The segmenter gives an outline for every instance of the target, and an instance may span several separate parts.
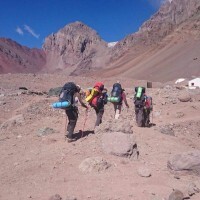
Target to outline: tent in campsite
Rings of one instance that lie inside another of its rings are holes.
[[[188,83],[189,90],[190,89],[200,88],[200,78],[197,78],[190,80]]]

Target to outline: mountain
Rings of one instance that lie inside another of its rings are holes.
[[[10,39],[2,38],[0,38],[0,73],[20,73],[22,72],[27,73],[32,72],[36,72],[40,71],[45,64],[46,60],[44,51],[39,49],[31,49],[21,45]]]
[[[173,1],[165,3],[158,12],[142,25],[138,32],[130,35],[116,44],[112,50],[112,54],[108,69],[107,69],[102,72],[104,76],[112,76],[117,75],[139,79],[146,79],[160,81],[166,81],[181,77],[190,77],[194,75],[200,75],[199,61],[200,59],[200,37],[199,33],[200,29],[200,0],[173,0]]]
[[[46,38],[44,43],[43,48],[47,56],[47,61],[46,66],[47,70],[53,71],[58,70],[63,70],[67,69],[69,71],[75,70],[70,74],[74,75],[78,75],[89,71],[92,69],[96,69],[101,67],[105,65],[106,60],[105,58],[108,52],[107,43],[100,38],[96,31],[95,31],[81,22],[76,22],[68,25],[54,34],[52,34]]]
[[[101,39],[97,32],[83,23],[78,21],[67,25],[56,33],[54,33],[45,38],[42,50],[35,49],[31,49],[22,46],[11,40],[5,39],[0,39],[0,73],[15,72],[35,72],[39,71],[48,72],[59,72],[72,75],[81,75],[96,76],[96,74],[106,77],[121,76],[134,79],[158,81],[168,81],[182,77],[187,78],[194,76],[200,76],[200,21],[200,0],[173,0],[171,1],[166,1],[161,7],[158,12],[142,25],[138,32],[132,34],[117,43],[107,43]]]

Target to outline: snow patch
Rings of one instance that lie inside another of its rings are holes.
[[[118,42],[111,42],[109,43],[108,44],[109,49],[110,48],[114,47],[117,43]]]

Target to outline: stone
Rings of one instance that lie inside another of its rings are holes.
[[[19,87],[19,90],[29,90],[27,88],[22,86],[23,87]]]
[[[51,134],[55,133],[55,130],[51,128],[47,127],[42,128],[38,129],[37,134],[39,137],[40,137]]]
[[[168,168],[172,170],[173,171],[180,171],[195,172],[196,174],[200,174],[200,151],[198,150],[194,151],[193,151],[182,153],[183,154],[178,154],[174,156],[169,160],[167,164]]]
[[[184,198],[184,196],[182,192],[178,190],[174,190],[170,195],[168,199],[169,200],[183,200]]]
[[[150,177],[151,175],[151,173],[149,169],[145,167],[142,167],[137,170],[138,174],[142,177]]]
[[[57,194],[53,195],[53,196],[48,199],[50,200],[62,200],[62,197],[58,194]]]
[[[181,118],[184,117],[185,114],[182,112],[177,112],[176,115],[177,118]]]
[[[54,88],[51,88],[48,93],[48,96],[58,96],[60,93],[62,89],[62,87],[58,87]]]
[[[192,100],[190,96],[186,95],[187,96],[182,96],[178,98],[180,102],[191,102]]]
[[[191,196],[195,195],[196,193],[200,193],[200,188],[198,187],[197,186],[195,183],[190,183],[188,187],[188,195]]]
[[[5,101],[0,101],[0,106],[3,105],[7,104],[6,103]]]
[[[137,155],[138,155],[137,145],[134,139],[133,135],[129,134],[125,134],[120,132],[107,132],[109,133],[104,133],[102,137],[102,145],[103,151],[109,154],[122,157],[134,157]]]
[[[165,126],[160,126],[159,129],[160,132],[167,135],[174,136],[175,136],[174,129],[173,131],[173,126],[169,125],[163,125]]]
[[[111,167],[111,164],[110,164],[105,160],[101,157],[90,157],[92,158],[87,158],[81,162],[81,164],[79,166],[80,171],[84,172],[82,173],[98,172],[102,172]]]

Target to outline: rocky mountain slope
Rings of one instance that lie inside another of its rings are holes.
[[[160,41],[165,37],[174,31],[182,23],[186,21],[200,11],[200,1],[198,0],[175,0],[171,1],[166,1],[166,3],[162,5],[158,12],[154,15],[147,21],[143,24],[137,33],[134,33],[128,36],[124,39],[122,41],[118,42],[113,51],[114,56],[118,57],[120,56],[126,51],[130,48],[139,45],[147,45],[145,46],[156,44],[154,43],[159,44]]]
[[[132,34],[116,44],[112,47],[100,38],[96,31],[95,31],[81,22],[72,23],[59,30],[58,32],[52,34],[46,38],[43,47],[42,51],[34,50],[30,50],[15,43],[7,42],[5,46],[5,39],[1,40],[0,44],[1,68],[1,73],[14,72],[28,72],[41,71],[41,65],[43,72],[61,72],[66,74],[77,75],[87,74],[89,76],[99,74],[106,77],[117,76],[121,76],[138,79],[157,81],[167,81],[183,77],[187,78],[200,75],[199,63],[200,45],[200,0],[175,0],[167,2],[161,6],[160,10],[141,26],[138,32]],[[97,73],[93,71],[101,70]]]
[[[2,38],[0,38],[0,73],[7,73],[34,72],[40,71],[44,65],[46,61],[45,54],[43,50],[37,49],[31,49],[21,45],[10,39]]]
[[[47,61],[46,68],[53,71],[58,70],[62,70],[71,67],[78,69],[71,74],[75,75],[79,74],[79,71],[83,72],[87,72],[91,69],[99,68],[105,66],[105,62],[106,62],[105,58],[107,54],[107,43],[100,38],[96,31],[95,31],[81,22],[76,22],[66,26],[62,29],[56,33],[51,35],[46,38],[44,43],[43,48],[46,53],[47,57]]]
[[[104,76],[122,75],[126,77],[128,76],[132,78],[143,79],[147,79],[161,81],[165,81],[172,80],[179,77],[190,77],[194,75],[200,75],[199,62],[200,37],[199,33],[200,27],[200,1],[196,0],[186,1],[188,0],[174,0],[163,5],[160,9],[151,19],[144,23],[138,32],[127,37],[116,44],[113,50],[110,65],[110,70],[105,70]]]

